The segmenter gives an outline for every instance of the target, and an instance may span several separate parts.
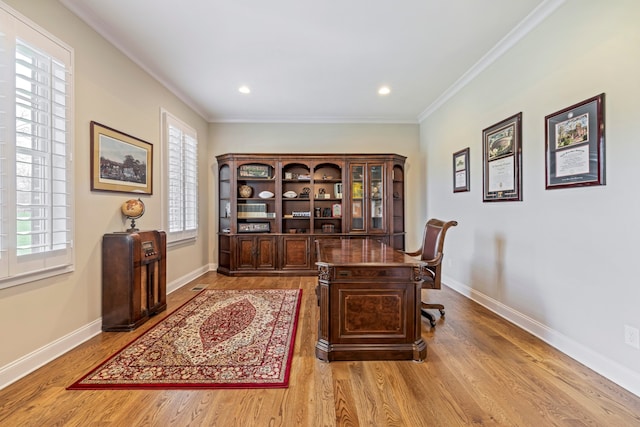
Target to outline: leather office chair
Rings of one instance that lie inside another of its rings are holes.
[[[425,226],[422,245],[421,248],[413,252],[404,252],[408,255],[413,256],[420,256],[421,261],[427,262],[427,271],[429,276],[425,277],[422,286],[423,289],[441,289],[441,274],[443,255],[443,249],[445,236],[448,229],[453,226],[457,226],[457,221],[443,221],[435,218],[428,220]],[[421,308],[421,313],[428,318],[432,327],[435,327],[435,317],[425,310],[429,309],[438,309],[441,316],[445,316],[445,310],[443,304],[429,303],[422,301]]]

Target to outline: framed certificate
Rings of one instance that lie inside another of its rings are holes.
[[[546,189],[565,188],[577,186],[605,185],[605,164],[604,159],[605,149],[604,116],[604,93],[549,115],[545,117]]]
[[[469,161],[469,155],[470,149],[468,147],[453,154],[453,192],[466,192],[470,191]]]
[[[518,113],[483,130],[483,202],[506,201],[522,201],[521,157],[522,113]]]

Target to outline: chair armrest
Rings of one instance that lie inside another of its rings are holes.
[[[443,256],[443,254],[442,253],[438,253],[438,255],[434,258],[430,260],[421,260],[429,267],[434,267],[440,264],[442,260]]]
[[[421,254],[422,253],[422,249],[418,249],[418,250],[412,252],[404,251],[400,251],[407,255],[412,256],[417,256]]]
[[[421,261],[425,263],[428,267],[434,267],[440,264],[442,260],[443,256],[442,252],[438,254],[435,258],[429,260],[425,260],[421,259]],[[405,251],[399,251],[407,255],[412,256],[417,256],[422,254],[422,249],[419,249],[419,250],[411,252]]]

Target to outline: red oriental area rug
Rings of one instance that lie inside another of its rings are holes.
[[[89,389],[160,389],[247,388],[283,388],[288,386],[289,377],[302,289],[287,290],[204,290],[149,330],[69,387],[68,390]]]

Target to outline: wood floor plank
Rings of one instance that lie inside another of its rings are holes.
[[[234,426],[412,426],[446,427],[457,426],[640,426],[640,398],[625,390],[473,302],[446,288],[428,293],[430,297],[444,303],[447,309],[446,318],[438,318],[434,329],[424,320],[422,336],[428,347],[427,359],[422,363],[410,361],[386,361],[322,362],[315,358],[318,321],[315,277],[253,277],[237,278],[208,273],[168,295],[168,310],[154,317],[135,331],[102,333],[31,374],[0,391],[0,426],[15,426]],[[195,285],[224,289],[303,289],[289,388],[261,390],[65,390],[69,385],[197,294],[192,289]]]

